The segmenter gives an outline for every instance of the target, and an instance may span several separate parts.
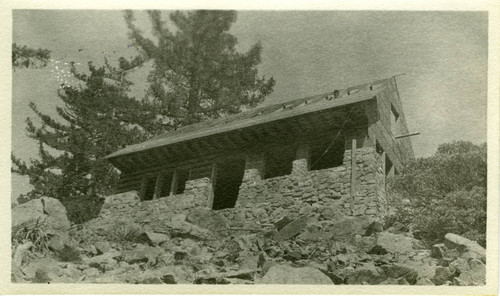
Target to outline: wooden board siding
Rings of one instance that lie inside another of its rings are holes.
[[[396,169],[400,170],[404,163],[414,158],[413,152],[410,139],[395,139],[396,135],[408,134],[408,130],[405,119],[401,103],[394,85],[391,81],[386,81],[387,86],[386,89],[377,95],[376,107],[371,103],[367,103],[365,107],[365,112],[369,120],[368,134],[370,139],[375,142],[378,141],[381,146],[393,163]],[[391,108],[395,109],[399,116],[394,134],[391,128],[391,120],[392,112]],[[376,115],[374,112],[376,109]]]

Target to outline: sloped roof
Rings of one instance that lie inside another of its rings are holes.
[[[107,156],[108,160],[116,157],[182,142],[225,132],[243,129],[252,126],[270,122],[327,109],[334,108],[367,100],[374,98],[384,87],[383,83],[392,78],[388,78],[339,90],[338,98],[334,98],[334,91],[309,97],[297,99],[259,108],[209,121],[194,124],[179,128],[179,129],[167,132],[141,143],[128,146]]]

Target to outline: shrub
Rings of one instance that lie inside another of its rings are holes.
[[[80,224],[88,221],[97,217],[101,209],[103,203],[103,199],[82,197],[80,198],[69,198],[61,200],[61,202],[65,207],[67,211],[67,215],[69,220],[75,224]]]
[[[73,246],[65,245],[62,249],[56,250],[55,253],[57,257],[60,261],[67,262],[77,262],[81,260],[81,257],[79,252],[77,248]]]
[[[135,224],[124,221],[116,221],[107,231],[107,235],[109,239],[115,242],[121,243],[132,242],[138,242],[140,236],[143,232],[142,228]]]
[[[426,242],[432,244],[442,241],[446,233],[452,232],[476,241],[485,247],[486,238],[486,145],[477,145],[467,142],[455,142],[440,145],[435,155],[427,158],[418,159],[408,164],[399,175],[390,181],[390,192],[388,200],[394,208],[394,213],[387,218],[386,223],[391,224],[397,222],[412,230]]]
[[[12,229],[12,244],[17,245],[29,241],[33,243],[34,250],[40,252],[44,252],[48,250],[48,243],[50,239],[51,235],[48,230],[44,218],[36,218],[28,221]]]

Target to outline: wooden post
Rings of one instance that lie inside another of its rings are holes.
[[[153,199],[157,199],[161,197],[161,191],[163,184],[163,173],[160,172],[157,176],[156,180],[155,189],[153,197]]]
[[[218,168],[216,163],[213,163],[212,167],[211,178],[210,176],[211,184],[211,191],[212,191],[209,196],[208,205],[209,209],[212,209],[213,207],[214,198],[216,181],[217,176],[217,172]]]
[[[356,140],[354,137],[351,142],[351,185],[350,192],[351,202],[350,207],[352,212],[354,208],[354,200],[356,193],[356,185],[357,173],[356,152]]]
[[[139,195],[140,199],[143,200],[144,200],[145,195],[146,191],[147,183],[147,176],[145,176],[142,178],[141,185]]]
[[[177,170],[178,169],[174,170],[172,178],[170,193],[170,196],[172,196],[176,194],[178,185],[178,174]]]

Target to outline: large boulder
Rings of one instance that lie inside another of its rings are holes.
[[[445,234],[444,243],[447,249],[457,249],[461,253],[471,252],[476,253],[479,257],[481,261],[485,262],[486,258],[486,250],[482,247],[476,242],[452,233]]]
[[[332,280],[318,269],[310,267],[295,268],[291,266],[287,265],[276,265],[271,267],[261,280],[259,283],[262,284],[333,284]]]
[[[65,208],[57,199],[45,196],[38,199],[34,199],[20,205],[12,209],[12,229],[30,221],[35,221],[37,220],[44,223],[47,228],[57,232],[67,232],[71,225],[70,221],[67,217],[67,213]]]
[[[44,213],[43,204],[41,199],[33,199],[16,207],[12,209],[12,228],[17,227],[29,221],[39,219],[43,220],[48,216]]]
[[[379,254],[384,254],[389,253],[396,254],[394,253],[403,254],[407,254],[419,249],[423,248],[421,242],[411,237],[408,237],[403,235],[386,232],[381,232],[377,234],[375,245],[372,249],[370,253]]]
[[[43,205],[43,211],[48,217],[46,221],[51,227],[53,229],[57,231],[62,231],[62,232],[66,231],[70,228],[71,224],[67,216],[67,212],[65,208],[60,201],[54,198],[44,196],[40,198]]]

